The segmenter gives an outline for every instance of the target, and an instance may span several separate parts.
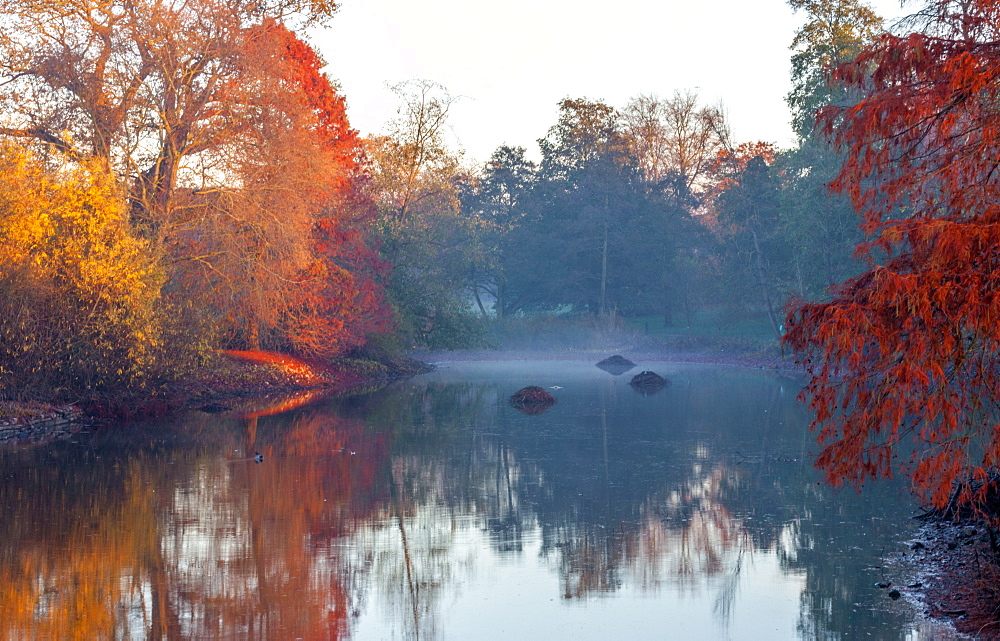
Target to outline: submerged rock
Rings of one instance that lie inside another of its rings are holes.
[[[635,363],[619,355],[614,355],[596,363],[597,367],[614,375],[620,375],[636,367]]]
[[[509,397],[509,403],[518,410],[530,415],[536,415],[543,412],[556,403],[556,399],[546,389],[536,386],[528,386],[516,392]]]
[[[643,393],[649,394],[654,393],[671,384],[668,380],[651,371],[643,371],[633,377],[630,384],[633,388]]]

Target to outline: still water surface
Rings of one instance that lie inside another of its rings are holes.
[[[883,557],[903,551],[913,531],[913,505],[899,485],[879,484],[859,494],[822,487],[811,465],[807,415],[794,399],[803,382],[798,377],[734,368],[663,363],[642,364],[673,380],[670,388],[643,395],[626,384],[635,371],[616,377],[585,362],[445,363],[434,373],[347,397],[254,402],[220,415],[193,413],[173,421],[115,427],[34,449],[0,452],[0,639],[504,639],[936,639],[905,599],[893,603],[873,583],[885,579],[906,582],[905,568],[883,566]],[[556,386],[557,404],[540,415],[525,415],[504,402],[509,394],[526,385]]]

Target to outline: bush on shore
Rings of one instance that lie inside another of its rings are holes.
[[[194,359],[198,342],[188,343],[189,322],[169,315],[183,313],[162,301],[162,281],[147,243],[129,230],[127,202],[109,172],[98,165],[84,163],[58,173],[48,169],[28,151],[6,144],[0,145],[0,396],[9,400],[73,401],[140,392],[144,393]]]

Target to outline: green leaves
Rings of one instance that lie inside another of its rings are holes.
[[[829,73],[834,67],[852,60],[864,46],[882,31],[882,20],[869,6],[858,0],[788,0],[788,4],[796,11],[807,13],[807,22],[797,31],[790,48],[794,51],[791,61],[792,90],[786,99],[793,112],[793,123],[800,138],[808,138],[813,128],[816,110],[826,104],[842,104],[847,98],[842,87],[830,82]]]

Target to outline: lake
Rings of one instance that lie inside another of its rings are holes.
[[[0,639],[505,639],[941,639],[951,635],[921,618],[908,598],[892,601],[876,581],[905,586],[915,575],[899,557],[916,531],[916,509],[901,483],[867,485],[863,493],[821,485],[810,456],[816,450],[805,409],[794,399],[804,383],[800,376],[723,366],[647,362],[618,377],[580,360],[444,363],[433,373],[336,398],[310,392],[281,399],[252,399],[223,414],[196,412],[172,419],[105,428],[47,445],[0,452]],[[539,414],[521,413],[505,400],[526,384],[550,388],[558,403]],[[627,383],[641,369],[652,369],[673,382],[659,392],[643,395]]]

